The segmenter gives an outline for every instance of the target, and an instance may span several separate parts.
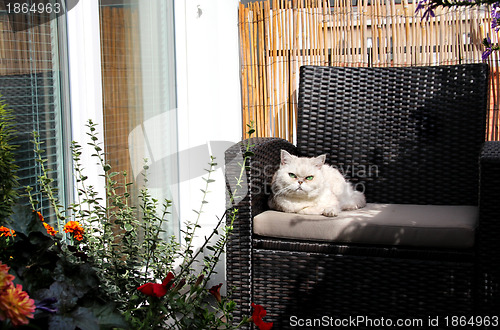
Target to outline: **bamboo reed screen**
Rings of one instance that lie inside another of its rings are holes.
[[[41,16],[34,16],[30,18],[32,27],[28,29],[22,29],[16,32],[12,27],[8,15],[2,13],[0,16],[0,76],[6,76],[24,74],[30,74],[33,72],[45,72],[53,70],[53,64],[52,59],[53,55],[52,48],[52,38],[50,22],[46,22]]]
[[[482,48],[481,41],[490,31],[490,8],[438,9],[434,18],[423,20],[415,12],[416,4],[404,0],[398,4],[393,0],[373,0],[369,2],[348,0],[335,1],[334,7],[327,0],[271,0],[240,5],[239,16],[243,125],[254,120],[258,136],[268,136],[281,137],[293,142],[297,105],[298,68],[304,65],[352,66],[408,66],[470,63],[481,62]],[[487,140],[499,140],[499,55],[494,53],[488,60],[491,68],[491,93]],[[498,41],[498,35],[490,36],[493,42]]]
[[[129,134],[134,127],[135,117],[143,111],[137,109],[141,105],[140,73],[140,49],[137,45],[139,40],[138,31],[139,18],[137,8],[125,6],[100,6],[101,57],[102,63],[103,103],[105,146],[107,161],[112,167],[114,171],[132,173],[129,151]]]

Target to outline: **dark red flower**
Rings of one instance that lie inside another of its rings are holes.
[[[163,280],[162,284],[154,283],[148,283],[144,284],[137,288],[140,292],[146,295],[155,297],[160,298],[164,296],[168,292],[170,283],[174,280],[174,276],[170,271],[167,275],[167,277]]]
[[[260,305],[252,303],[251,305],[254,309],[253,313],[251,318],[254,323],[259,329],[260,330],[270,330],[273,326],[273,322],[265,322],[262,320],[266,315],[267,313],[265,309]]]
[[[213,295],[218,302],[221,302],[222,299],[221,298],[220,289],[223,284],[221,282],[220,284],[216,285],[209,289],[209,293]]]
[[[178,283],[177,285],[173,284],[172,284],[171,288],[176,292],[180,290],[182,288],[183,288],[186,282],[186,279],[181,279]]]
[[[204,278],[204,276],[202,273],[198,278],[194,285],[196,287],[198,287],[202,282]]]

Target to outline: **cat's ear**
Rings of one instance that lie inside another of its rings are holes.
[[[292,160],[294,156],[290,154],[290,153],[285,150],[282,149],[281,152],[281,165],[289,164]]]
[[[326,159],[326,153],[315,158],[313,158],[313,165],[320,169],[325,163]]]

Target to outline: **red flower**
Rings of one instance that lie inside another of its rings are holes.
[[[173,273],[169,272],[167,275],[167,277],[163,280],[162,284],[154,283],[147,283],[137,288],[139,291],[146,295],[155,297],[160,298],[164,296],[168,292],[169,288],[169,284],[173,281],[174,277]]]
[[[139,291],[146,295],[160,298],[164,296],[168,291],[166,287],[161,284],[153,283],[147,283],[137,288]]]
[[[265,309],[260,305],[259,305],[252,303],[251,305],[254,309],[251,319],[254,323],[259,329],[260,330],[268,330],[272,328],[273,326],[273,322],[265,322],[261,319],[265,317],[267,313]]]
[[[222,299],[221,298],[220,289],[223,284],[221,282],[220,284],[216,285],[209,289],[209,293],[213,295],[218,302],[221,302]]]
[[[164,285],[165,287],[169,287],[168,286],[173,280],[175,276],[174,275],[172,272],[169,272],[164,280],[163,279],[162,285]],[[172,285],[173,287],[173,282]]]

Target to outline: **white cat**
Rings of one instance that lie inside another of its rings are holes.
[[[366,203],[364,194],[353,189],[338,170],[325,164],[326,154],[313,158],[296,157],[284,150],[281,150],[281,163],[279,169],[274,175],[272,182],[272,194],[268,203],[270,208],[276,210],[290,213],[309,214],[320,214],[331,217],[336,216],[343,210],[353,210],[364,207]]]

